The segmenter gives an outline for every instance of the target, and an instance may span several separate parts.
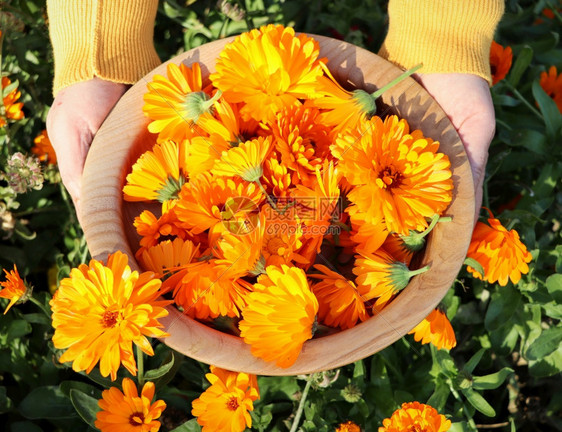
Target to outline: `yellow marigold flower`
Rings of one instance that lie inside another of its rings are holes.
[[[193,63],[191,68],[183,64],[178,65],[171,63],[167,67],[167,77],[160,75],[155,75],[152,82],[147,85],[148,91],[143,97],[145,104],[142,111],[153,121],[148,125],[148,130],[153,133],[158,133],[158,142],[163,142],[169,140],[180,142],[187,138],[201,135],[201,131],[194,126],[199,116],[203,113],[211,109],[214,101],[209,98],[210,88],[203,88],[202,83],[201,69],[199,63]]]
[[[247,305],[242,312],[243,319],[239,324],[241,336],[251,347],[252,354],[266,361],[275,362],[277,366],[284,368],[290,367],[296,360],[299,355],[305,341],[313,337],[313,327],[318,309],[318,301],[311,291],[304,270],[283,265],[281,267],[271,266],[266,268],[267,275],[262,275],[254,285],[254,291],[247,295]]]
[[[483,276],[475,269],[467,265],[467,270],[475,277],[493,283],[497,282],[504,287],[510,279],[515,285],[521,278],[521,274],[526,274],[529,270],[528,263],[533,259],[526,247],[520,240],[518,232],[513,229],[508,231],[490,212],[489,225],[477,221],[467,253],[467,257],[478,261],[483,267],[485,273]]]
[[[277,198],[287,198],[289,194],[289,190],[292,185],[291,179],[291,175],[286,165],[280,163],[278,159],[270,155],[265,161],[263,167],[264,169],[261,181],[267,192],[271,195]]]
[[[253,118],[259,121],[273,120],[276,113],[286,107],[300,104],[299,99],[304,99],[315,93],[316,81],[322,74],[319,57],[319,44],[314,39],[303,34],[296,36],[293,28],[270,24],[242,34],[223,49],[216,64],[216,72],[211,74],[210,78],[214,86],[222,91],[225,99],[231,103],[245,103],[239,112],[244,119]]]
[[[14,263],[14,269],[8,272],[5,268],[4,270],[6,278],[6,281],[0,282],[0,286],[3,288],[0,291],[0,298],[11,299],[5,310],[4,314],[19,300],[26,295],[27,291],[25,283],[20,276],[17,269],[17,267]]]
[[[407,121],[392,115],[383,121],[378,116],[361,123],[359,127],[339,136],[331,147],[332,153],[339,159],[338,168],[346,179],[354,188],[348,195],[349,200],[357,206],[357,210],[366,214],[373,221],[378,221],[382,215],[387,226],[388,231],[406,235],[412,230],[422,231],[428,224],[426,219],[443,212],[451,201],[453,185],[449,159],[445,154],[438,152],[439,143],[423,136],[419,129],[410,133]]]
[[[348,421],[344,423],[342,423],[336,428],[335,432],[361,432],[361,427],[352,421]]]
[[[19,120],[24,118],[24,114],[22,110],[23,102],[15,102],[21,97],[21,93],[16,87],[6,95],[3,98],[4,113],[0,117],[0,128],[5,126],[7,123],[7,119],[15,120]],[[11,81],[8,77],[4,76],[1,80],[1,84],[2,90],[11,85]]]
[[[46,130],[43,130],[34,140],[34,145],[31,150],[38,157],[41,162],[45,162],[49,164],[57,164],[57,159],[55,151],[50,141]]]
[[[253,119],[244,120],[240,114],[240,109],[244,104],[231,104],[222,98],[214,102],[212,113],[205,113],[200,116],[197,125],[204,132],[209,135],[216,134],[226,141],[234,145],[250,140],[256,137],[260,128],[259,123]]]
[[[127,256],[119,251],[108,257],[107,265],[92,259],[88,265],[83,264],[72,270],[69,277],[62,280],[50,303],[54,330],[53,341],[56,348],[66,350],[58,361],[62,363],[72,360],[72,367],[76,372],[84,370],[89,373],[99,361],[102,376],[111,375],[111,379],[115,381],[121,363],[132,375],[136,375],[136,364],[133,354],[133,343],[138,346],[148,355],[153,355],[153,349],[146,336],[159,338],[167,336],[158,320],[169,313],[163,307],[171,302],[159,300],[161,283],[152,272],[139,273],[130,269]]]
[[[322,75],[318,79],[316,92],[318,96],[308,101],[306,103],[322,110],[322,113],[319,118],[322,123],[332,128],[332,133],[337,133],[346,129],[357,127],[360,121],[370,119],[376,112],[375,98],[364,90],[359,89],[351,91],[345,90],[332,75],[326,66],[322,65],[326,75]]]
[[[492,44],[490,50],[490,65],[492,77],[492,85],[494,85],[505,78],[511,67],[512,61],[512,49],[508,46],[504,48],[503,46],[492,40]]]
[[[379,298],[380,302],[386,302],[393,295],[397,293],[407,286],[411,277],[429,270],[427,266],[420,269],[411,271],[404,263],[397,261],[387,253],[380,249],[372,254],[364,253],[356,257],[355,266],[352,272],[357,276],[356,281],[361,295],[366,301],[375,298]]]
[[[329,135],[330,129],[320,122],[320,111],[314,108],[301,106],[291,106],[279,112],[276,117],[276,121],[271,125],[271,133],[274,138],[274,145],[281,158],[281,163],[291,171],[293,184],[301,184],[311,187],[316,180],[316,166],[322,167],[323,162],[327,157],[331,157],[329,146],[331,142]]]
[[[257,381],[255,375],[227,371],[211,366],[211,372],[205,376],[212,385],[192,402],[192,415],[196,417],[198,422],[202,427],[202,432],[243,432],[247,427],[251,429],[252,421],[249,412],[253,410],[253,402],[259,398],[259,392],[257,388]]]
[[[203,173],[208,172],[212,169],[216,162],[220,159],[223,152],[226,152],[232,148],[231,143],[226,140],[219,134],[214,133],[209,136],[194,137],[190,139],[189,152],[186,161],[186,169],[192,179]]]
[[[183,141],[179,144],[173,141],[165,141],[154,146],[152,150],[147,151],[140,156],[132,167],[132,172],[127,175],[125,185],[123,189],[125,201],[152,201],[157,200],[161,202],[178,198],[178,194],[187,177],[186,162],[188,141]]]
[[[553,99],[557,106],[560,112],[562,113],[562,73],[558,74],[556,66],[551,66],[547,72],[542,72],[540,76],[540,84],[544,91]]]
[[[316,269],[322,272],[322,274],[311,274],[310,277],[321,280],[312,286],[312,290],[318,300],[319,305],[318,316],[319,320],[328,326],[344,329],[352,328],[359,321],[365,321],[368,317],[364,302],[354,282],[322,265],[314,265]]]
[[[221,157],[215,164],[211,172],[215,175],[222,176],[238,176],[249,182],[256,182],[263,176],[263,163],[271,148],[271,137],[259,138],[243,143],[223,153]]]
[[[438,413],[436,409],[428,405],[417,402],[402,403],[401,408],[395,411],[391,417],[383,420],[383,427],[379,427],[378,432],[396,432],[413,431],[436,432],[447,432],[451,426],[451,421],[447,419],[444,415]]]
[[[142,250],[142,254],[139,257],[139,263],[144,270],[155,272],[159,277],[163,277],[168,273],[191,262],[199,256],[199,246],[197,246],[191,241],[176,237],[173,241],[167,240]]]
[[[453,349],[456,345],[456,338],[452,326],[443,310],[436,308],[414,328],[408,334],[414,334],[415,341],[425,344],[431,343],[439,349]]]
[[[237,197],[242,198],[247,202],[254,203],[256,207],[260,205],[264,198],[263,194],[256,184],[247,182],[238,177],[231,178],[221,177],[215,177],[209,173],[204,173],[185,184],[180,192],[178,201],[174,210],[179,220],[196,235],[209,229],[221,232],[231,225],[231,221],[249,221],[248,208],[244,206],[234,212]]]
[[[130,378],[124,378],[122,382],[123,392],[116,387],[112,387],[102,392],[102,398],[98,402],[100,409],[96,416],[95,426],[102,432],[113,432],[117,431],[138,432],[156,432],[160,429],[161,423],[156,419],[160,418],[162,411],[166,408],[166,404],[163,400],[158,400],[152,403],[155,391],[155,385],[151,382],[146,382],[143,386],[140,397],[135,383]]]

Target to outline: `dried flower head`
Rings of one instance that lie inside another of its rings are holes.
[[[39,160],[36,157],[32,156],[27,157],[20,152],[16,152],[8,159],[6,168],[3,176],[12,190],[17,194],[21,194],[26,192],[29,190],[40,190],[43,186],[44,178],[41,172],[41,168]]]

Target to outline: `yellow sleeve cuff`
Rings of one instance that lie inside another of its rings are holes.
[[[154,48],[153,41],[154,22],[159,0],[48,0],[47,5],[50,35],[53,48],[55,67],[53,89],[55,95],[62,88],[75,83],[97,77],[114,82],[132,84],[161,63]]]
[[[420,73],[468,73],[477,75],[485,79],[491,84],[491,76],[489,60],[489,53],[495,30],[504,10],[504,0],[390,0],[388,8],[389,18],[389,31],[378,55],[404,68],[408,69],[418,64],[423,63]]]

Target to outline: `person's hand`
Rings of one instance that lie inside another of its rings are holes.
[[[80,195],[82,174],[86,157],[94,136],[109,113],[129,86],[96,78],[93,79],[71,85],[59,91],[47,116],[47,130],[49,138],[55,150],[62,180],[72,199],[78,216],[80,219]]]
[[[475,224],[481,207],[486,164],[488,157],[488,150],[495,131],[495,114],[488,83],[482,78],[471,74],[452,73],[448,74],[421,74],[417,77],[421,83],[440,105],[449,118],[456,129],[465,147],[470,164],[474,182],[476,203],[476,215]]]

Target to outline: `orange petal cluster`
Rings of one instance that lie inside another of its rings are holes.
[[[383,426],[378,428],[378,432],[396,432],[413,431],[436,432],[447,432],[451,426],[451,421],[447,419],[444,415],[438,413],[436,409],[428,405],[417,402],[402,403],[401,408],[395,411],[391,417],[383,420]]]

